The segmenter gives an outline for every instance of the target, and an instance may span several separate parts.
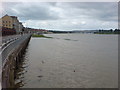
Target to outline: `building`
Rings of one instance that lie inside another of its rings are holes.
[[[18,34],[19,32],[19,21],[16,16],[10,16],[12,19],[12,23],[13,29],[15,29]]]
[[[21,22],[19,22],[19,33],[22,33],[24,28]]]
[[[12,18],[10,16],[6,15],[2,17],[0,21],[1,21],[2,25],[1,23],[1,27],[9,28],[13,28]]]
[[[10,16],[6,14],[6,15],[1,18],[0,21],[3,23],[1,24],[0,25],[2,27],[8,28],[16,30],[17,33],[20,33],[23,27],[22,23],[20,22],[19,21],[17,17],[15,16]]]

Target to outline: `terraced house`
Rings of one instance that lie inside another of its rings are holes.
[[[18,18],[15,16],[10,16],[6,14],[6,15],[1,18],[2,23],[1,26],[2,27],[13,29],[15,29],[17,33],[18,33],[22,32],[23,26],[21,22],[19,22]]]

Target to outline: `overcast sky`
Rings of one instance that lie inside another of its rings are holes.
[[[104,29],[114,29],[118,27],[118,3],[116,2],[7,2],[2,4],[2,11],[3,15],[7,14],[9,15],[18,16],[19,20],[22,22],[25,27],[38,28],[53,30],[79,30]]]

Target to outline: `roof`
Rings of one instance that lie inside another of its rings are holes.
[[[18,18],[15,16],[10,16],[10,17],[14,18]]]
[[[15,19],[16,18],[17,20],[17,16],[11,16],[7,15],[7,14],[2,17],[2,18],[6,16],[9,16],[10,17]]]

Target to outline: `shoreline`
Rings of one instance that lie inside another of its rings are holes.
[[[52,38],[54,37],[49,37],[42,34],[40,35],[32,35],[32,37],[36,37],[43,38]]]

